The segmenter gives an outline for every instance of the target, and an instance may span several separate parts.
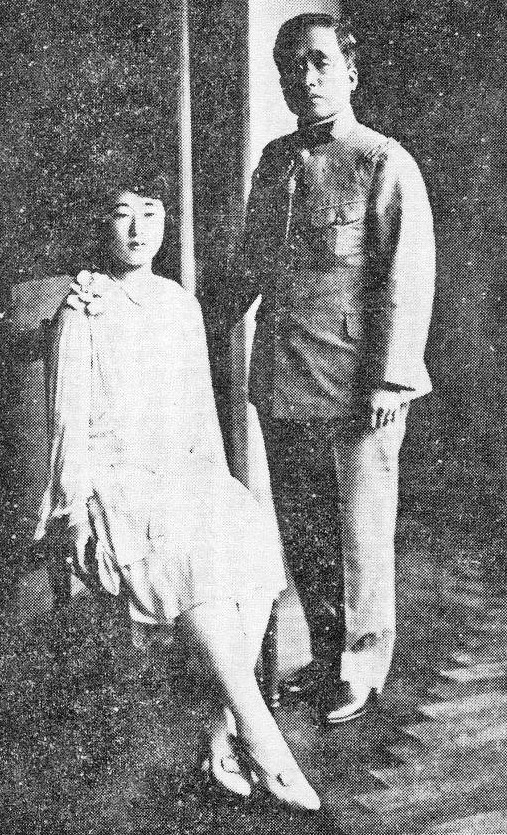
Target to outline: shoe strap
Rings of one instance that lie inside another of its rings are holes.
[[[276,776],[277,781],[285,788],[288,788],[294,781],[294,774],[291,775],[290,772],[279,772]]]
[[[232,754],[228,754],[221,758],[220,763],[223,770],[228,773],[233,773],[240,774],[241,772],[239,762],[236,756]]]

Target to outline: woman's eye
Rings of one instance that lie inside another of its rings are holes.
[[[119,219],[128,217],[129,216],[125,213],[114,213],[110,216],[114,219]]]
[[[155,215],[155,213],[153,212],[147,212],[143,215],[146,217],[151,217]]]

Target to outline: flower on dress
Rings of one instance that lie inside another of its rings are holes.
[[[108,275],[86,270],[81,270],[71,284],[69,293],[66,300],[67,305],[90,316],[97,316],[104,312],[106,304],[106,298],[111,285],[111,280]]]

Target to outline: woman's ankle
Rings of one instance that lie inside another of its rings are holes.
[[[212,717],[211,722],[209,738],[210,750],[218,755],[227,754],[232,748],[232,738],[236,736],[236,725],[233,714],[227,707],[217,708]]]
[[[223,710],[223,714],[227,727],[228,732],[230,736],[237,737],[237,726],[236,721],[234,715],[229,707],[224,706]]]
[[[239,731],[240,745],[251,759],[267,772],[275,774],[282,770],[299,769],[291,751],[277,726],[275,732],[267,733],[265,728],[261,734],[249,731]]]

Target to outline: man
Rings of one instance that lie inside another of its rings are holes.
[[[398,143],[357,123],[349,101],[358,81],[353,37],[343,23],[325,14],[303,14],[286,22],[281,28],[273,51],[286,104],[298,118],[298,130],[267,145],[254,176],[247,211],[243,266],[224,291],[224,317],[229,320],[242,314],[258,294],[262,294],[251,361],[250,394],[261,420],[284,545],[309,623],[314,653],[323,654],[326,631],[332,642],[327,681],[333,683],[332,698],[325,710],[328,723],[344,722],[361,714],[383,688],[392,657],[395,636],[394,539],[397,506],[398,460],[410,401],[430,391],[431,385],[423,359],[431,313],[434,282],[434,245],[431,212],[422,178],[415,162]],[[343,633],[340,639],[340,564],[335,545],[329,545],[329,524],[322,522],[322,500],[332,501],[339,532],[343,570]],[[332,465],[333,480],[324,480]]]

